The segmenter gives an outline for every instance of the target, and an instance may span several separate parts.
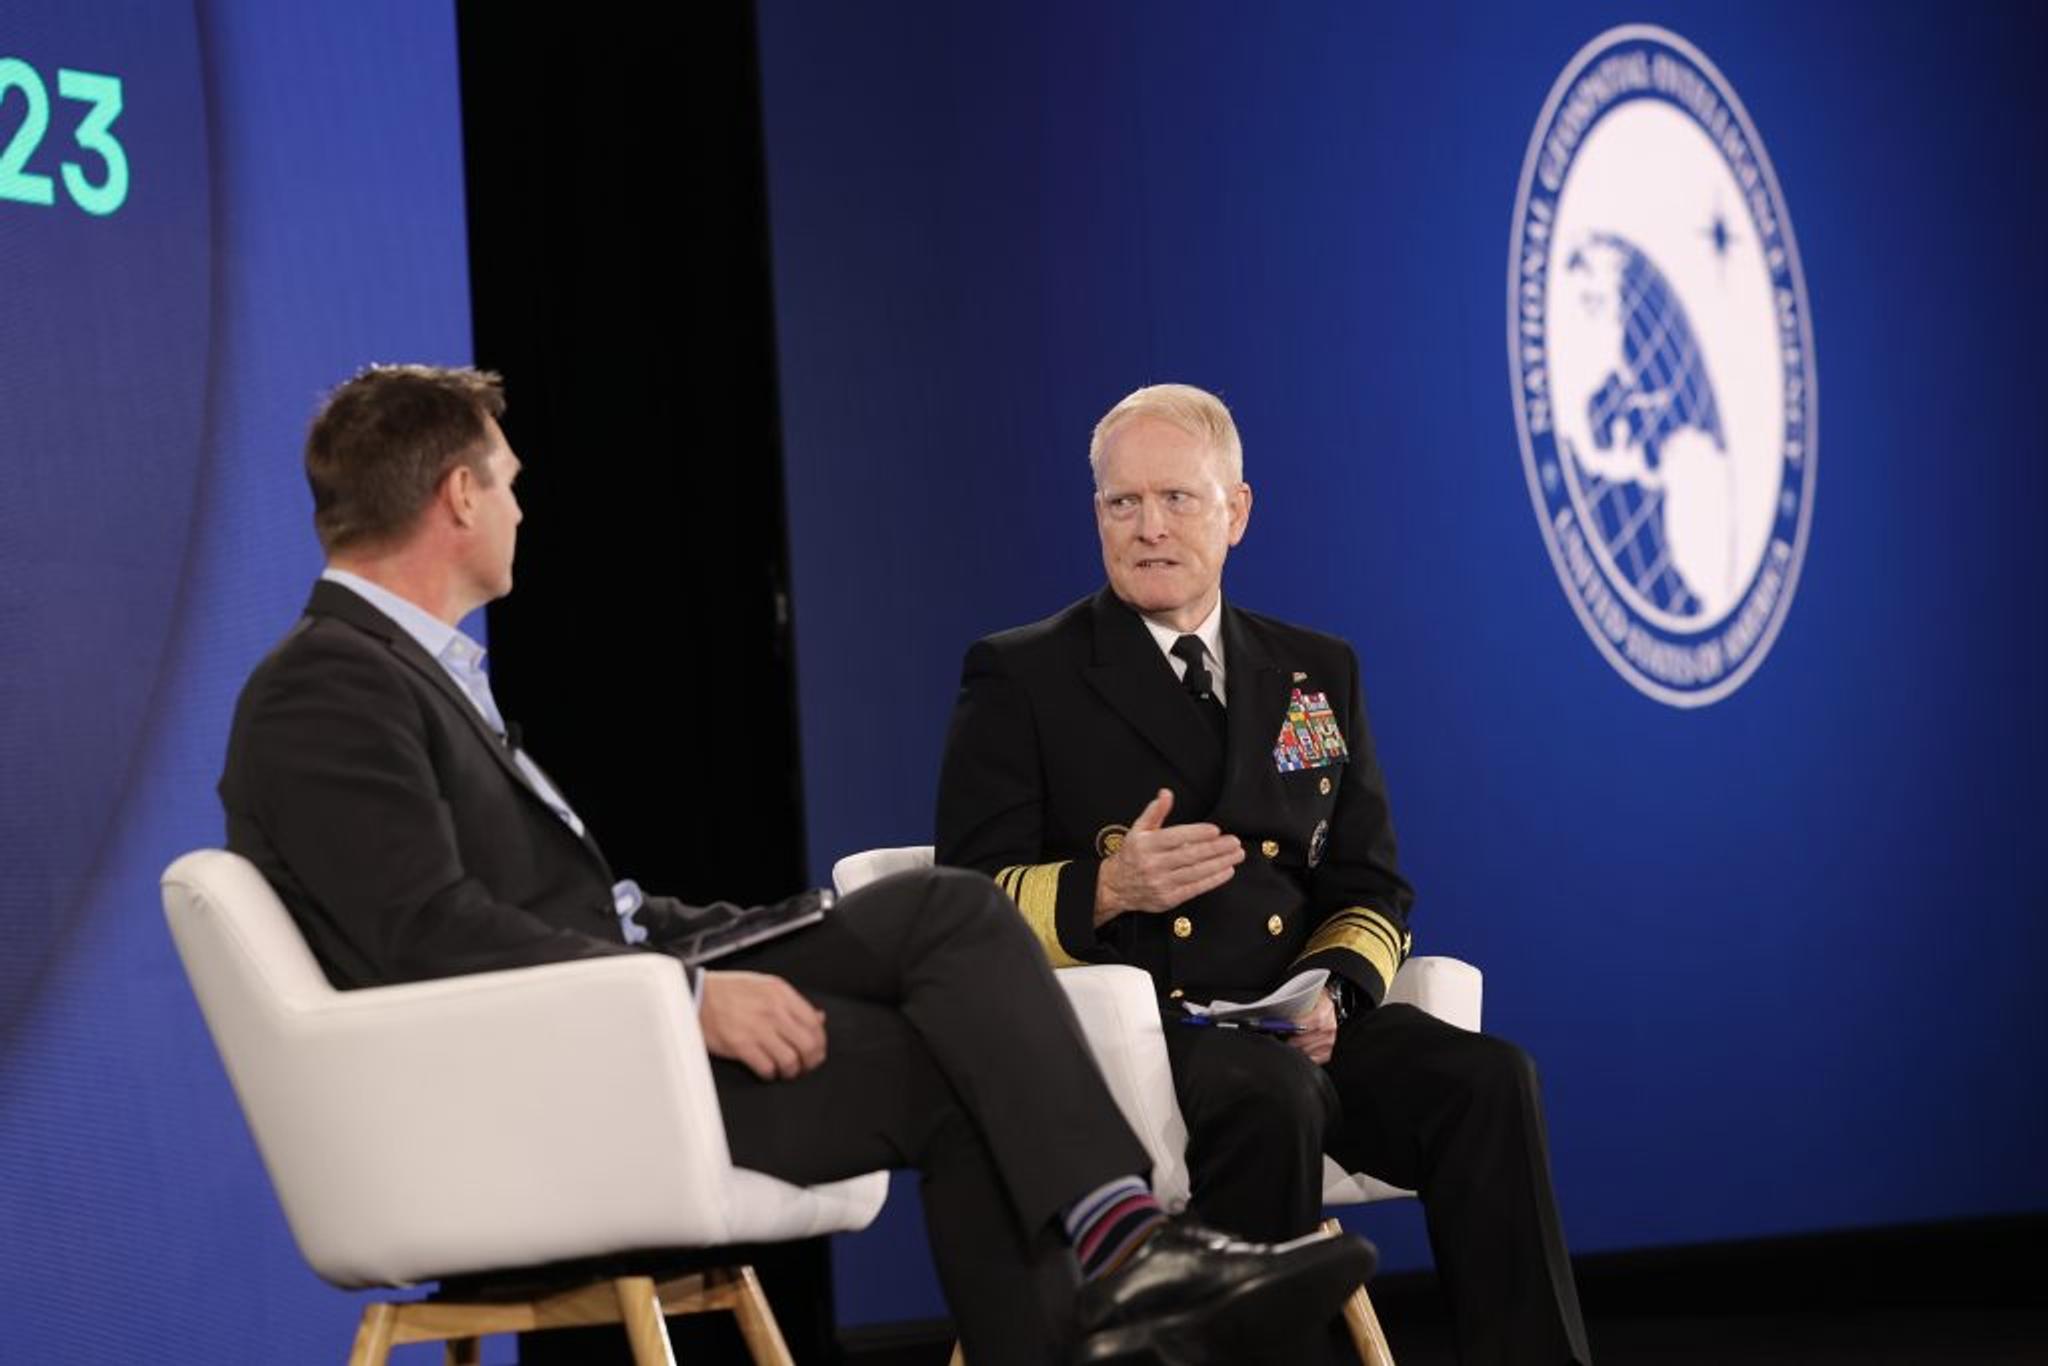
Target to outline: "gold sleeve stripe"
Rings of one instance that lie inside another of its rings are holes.
[[[1349,913],[1358,915],[1384,937],[1395,950],[1398,961],[1406,961],[1412,945],[1412,936],[1407,930],[1382,913],[1372,908],[1352,908]]]
[[[1379,939],[1398,961],[1405,956],[1401,941],[1389,928],[1383,920],[1370,916],[1366,912],[1356,909],[1348,909],[1332,915],[1318,931],[1339,927],[1372,935]]]
[[[1068,954],[1061,945],[1057,934],[1056,915],[1059,875],[1068,861],[1036,865],[1014,865],[1000,870],[995,877],[996,884],[1014,901],[1045,952],[1050,966],[1058,968],[1080,965],[1081,961]]]
[[[1326,923],[1310,941],[1301,956],[1305,958],[1329,950],[1335,949],[1348,951],[1366,960],[1380,976],[1383,983],[1391,983],[1397,966],[1394,956],[1385,943],[1376,935],[1348,924]]]
[[[1391,983],[1412,942],[1409,936],[1389,918],[1372,908],[1352,907],[1336,913],[1322,924],[1305,947],[1300,957],[1306,958],[1333,948],[1348,951],[1366,959],[1386,983]]]
[[[1405,959],[1406,953],[1401,930],[1384,917],[1369,911],[1362,914],[1355,914],[1353,918],[1359,926],[1379,935],[1393,952],[1397,963]]]

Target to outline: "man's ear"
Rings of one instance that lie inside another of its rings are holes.
[[[454,523],[465,529],[473,525],[480,491],[475,471],[467,463],[457,462],[445,476],[437,491],[437,500],[443,503]]]
[[[1253,498],[1251,486],[1247,483],[1240,482],[1228,496],[1230,505],[1230,526],[1228,544],[1234,546],[1240,542],[1247,527]]]

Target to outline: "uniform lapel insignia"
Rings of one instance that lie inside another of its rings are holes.
[[[1348,762],[1348,748],[1325,694],[1321,692],[1304,693],[1298,686],[1292,690],[1273,753],[1276,770],[1290,772]]]
[[[1329,828],[1328,819],[1319,821],[1314,829],[1308,844],[1307,863],[1310,868],[1318,866],[1325,853]]]
[[[1129,828],[1119,824],[1112,824],[1103,826],[1097,833],[1094,842],[1095,853],[1099,859],[1107,860],[1119,852]]]

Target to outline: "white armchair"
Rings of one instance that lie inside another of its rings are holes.
[[[882,1173],[806,1189],[732,1165],[694,1007],[679,963],[656,955],[621,956],[346,992],[331,988],[275,893],[252,865],[232,853],[205,849],[179,858],[162,877],[165,910],[184,965],[302,1254],[318,1274],[339,1287],[396,1286],[630,1252],[792,1239],[865,1227],[887,1197]],[[380,1363],[393,1343],[447,1340],[451,1360],[474,1360],[479,1335],[585,1323],[624,1323],[641,1366],[670,1361],[661,1316],[716,1308],[734,1311],[757,1362],[787,1362],[787,1350],[749,1267],[705,1271],[660,1285],[636,1275],[527,1302],[464,1305],[438,1300],[375,1304],[365,1311],[351,1362]]]
[[[1183,1208],[1189,1197],[1185,1123],[1177,1106],[1156,994],[1149,975],[1135,967],[1107,964],[1066,968],[1055,973],[1077,1015],[1091,1049],[1122,1112],[1152,1158],[1154,1194],[1169,1208]],[[1442,957],[1410,958],[1397,973],[1387,1000],[1411,1004],[1463,1029],[1479,1028],[1483,983],[1479,970],[1461,961]],[[866,850],[840,859],[833,870],[835,888],[843,895],[887,875],[933,865],[931,845]],[[1325,1157],[1325,1205],[1362,1204],[1414,1195],[1364,1174],[1347,1172]],[[1392,1366],[1391,1354],[1363,1286],[1346,1306],[1345,1317],[1365,1366]]]

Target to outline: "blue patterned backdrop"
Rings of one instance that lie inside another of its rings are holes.
[[[469,329],[453,13],[409,3],[291,6],[220,3],[0,4],[0,55],[36,73],[49,102],[48,130],[24,168],[53,178],[51,205],[0,198],[0,642],[0,850],[0,1360],[11,1362],[332,1360],[352,1335],[356,1306],[315,1279],[296,1254],[164,929],[156,879],[174,855],[222,840],[215,782],[233,699],[247,670],[291,623],[320,564],[296,453],[319,392],[374,359],[466,360]],[[65,69],[118,77],[124,105],[109,129],[128,163],[126,202],[95,216],[68,197],[60,164],[75,161],[91,186],[110,172],[72,136],[89,106],[58,94]],[[0,142],[18,135],[28,101],[17,85],[0,104]]]
[[[2038,986],[2047,957],[2033,778],[2048,757],[2038,331],[2047,107],[2031,72],[2043,32],[2027,6],[1132,4],[818,6],[769,2],[760,20],[813,867],[858,846],[928,840],[934,774],[960,652],[977,634],[1049,613],[1099,581],[1083,453],[1094,417],[1133,385],[1173,377],[1219,389],[1238,411],[1258,502],[1229,584],[1243,604],[1345,633],[1359,646],[1417,904],[1417,944],[1485,967],[1489,1020],[1542,1059],[1568,1230],[1585,1251],[2048,1208]],[[50,205],[0,197],[0,766],[0,1174],[0,1361],[329,1357],[355,1312],[299,1264],[162,929],[154,879],[176,852],[220,838],[212,785],[238,679],[290,621],[317,563],[295,451],[317,391],[369,359],[462,360],[469,341],[453,20],[435,5],[0,4],[0,139],[23,117],[22,67],[47,86],[51,129],[26,168],[53,176]],[[1770,657],[1733,696],[1681,711],[1632,690],[1587,639],[1545,550],[1519,452],[1505,348],[1510,223],[1528,139],[1558,73],[1598,32],[1646,19],[1696,43],[1739,92],[1776,167],[1806,267],[1824,431],[1803,575]],[[938,1313],[909,1186],[877,1229],[840,1245],[841,1316],[854,1321]],[[61,160],[104,184],[62,70],[121,77],[128,196],[101,215],[70,198]],[[1363,1218],[1401,1267],[1424,1256],[1412,1211]]]

